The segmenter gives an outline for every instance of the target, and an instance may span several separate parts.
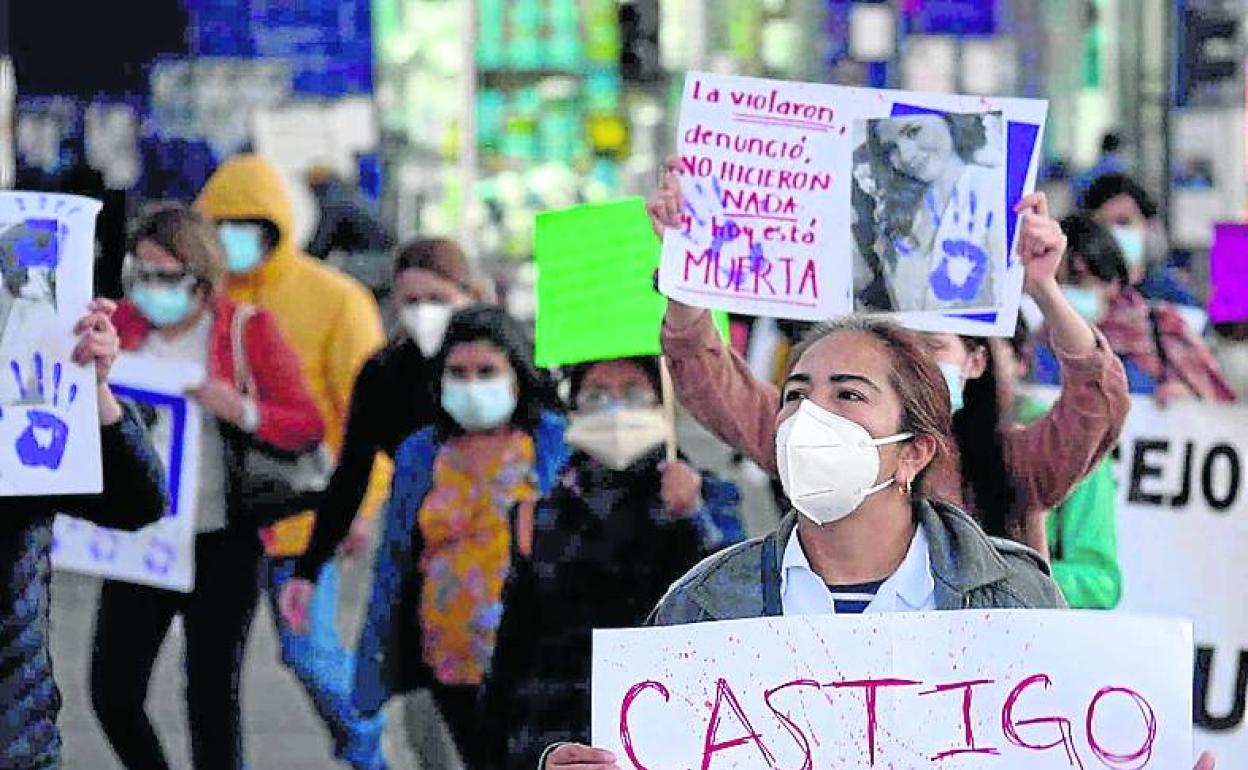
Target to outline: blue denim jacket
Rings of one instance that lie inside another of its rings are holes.
[[[395,467],[390,498],[386,506],[382,539],[376,557],[373,583],[365,621],[357,647],[354,697],[357,708],[366,716],[378,712],[393,694],[414,688],[421,683],[411,673],[424,669],[420,662],[421,646],[414,608],[409,602],[420,596],[419,557],[421,546],[417,515],[430,488],[435,460],[445,440],[431,427],[415,433],[401,444],[395,456]],[[556,413],[545,413],[534,433],[536,482],[540,496],[546,496],[557,483],[559,473],[569,456],[564,434],[566,422]],[[403,660],[404,655],[416,656],[416,660]]]

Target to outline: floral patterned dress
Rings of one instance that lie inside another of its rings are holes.
[[[478,456],[469,460],[448,447],[439,454],[435,462],[431,488],[418,514],[418,524],[424,543],[420,564],[423,580],[420,608],[424,661],[443,685],[480,685],[491,660],[502,613],[502,590],[510,568],[512,545],[510,514],[515,504],[536,501],[538,496],[534,476],[534,444],[530,436],[517,430],[493,456],[482,462]]]

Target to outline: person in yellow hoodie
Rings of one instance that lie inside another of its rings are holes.
[[[230,271],[225,287],[231,299],[267,309],[300,357],[302,367],[325,424],[325,441],[334,453],[340,449],[354,381],[362,365],[385,343],[380,314],[373,296],[360,283],[302,252],[293,239],[293,210],[289,194],[278,168],[260,156],[244,154],[227,161],[209,179],[194,206],[217,223]],[[330,561],[319,575],[308,615],[309,628],[305,634],[296,634],[281,621],[276,602],[282,586],[292,575],[296,558],[306,549],[313,524],[311,512],[284,520],[261,533],[267,555],[262,581],[271,602],[280,642],[283,663],[298,678],[333,737],[335,756],[359,770],[378,770],[385,767],[380,748],[381,716],[362,720],[352,701],[354,657],[343,647],[337,627],[338,577],[336,562]],[[369,493],[356,519],[346,553],[356,555],[366,546],[373,519],[388,486],[389,466],[383,457],[375,466]]]

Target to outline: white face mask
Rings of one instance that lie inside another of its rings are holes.
[[[400,320],[404,328],[426,358],[432,358],[440,349],[454,311],[452,306],[444,303],[426,302],[407,303],[400,309]]]
[[[571,418],[566,433],[566,441],[607,467],[621,472],[664,442],[669,431],[663,408],[653,408],[632,408],[574,414]]]
[[[817,524],[829,524],[851,515],[866,497],[891,485],[894,478],[875,484],[880,464],[878,446],[909,440],[912,434],[906,433],[875,439],[859,424],[821,408],[809,400],[803,400],[796,412],[779,426],[776,443],[779,474],[786,494],[795,508]]]

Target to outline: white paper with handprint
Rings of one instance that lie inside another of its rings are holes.
[[[817,321],[853,312],[886,312],[917,328],[980,335],[1012,335],[1023,283],[1022,265],[1009,255],[1018,230],[1013,205],[1034,188],[1047,105],[1044,101],[893,91],[790,82],[693,72],[687,76],[677,140],[684,207],[680,226],[665,234],[659,286],[665,294],[689,304],[761,316]]]
[[[1,192],[0,197],[0,496],[98,493],[102,487],[99,429],[94,367],[73,364],[72,354],[78,340],[72,329],[92,298],[95,220],[101,202],[78,196],[28,192]]]
[[[202,366],[139,355],[122,354],[113,368],[109,384],[119,396],[137,404],[148,425],[149,435],[167,473],[167,487],[170,499],[164,518],[136,532],[119,532],[66,516],[58,516],[54,525],[52,560],[55,568],[186,592],[194,587],[195,508],[199,489],[199,467],[202,415],[199,405],[185,394],[186,390],[202,383],[205,373]]]

